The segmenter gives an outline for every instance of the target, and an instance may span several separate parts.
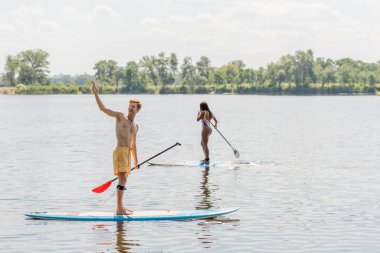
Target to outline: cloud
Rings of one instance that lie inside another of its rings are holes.
[[[210,34],[214,34],[218,32],[223,32],[226,25],[226,23],[223,17],[214,16],[206,14],[198,14],[194,16],[184,15],[171,15],[167,17],[161,19],[155,18],[148,18],[144,19],[141,23],[144,29],[146,36],[156,36],[165,37],[165,36],[176,37],[178,40],[184,36],[188,37],[190,36],[199,37],[209,37]]]
[[[229,3],[229,8],[221,8],[217,11],[212,8],[201,9],[195,14],[190,13],[157,17],[146,17],[142,22],[145,37],[165,41],[176,41],[184,47],[206,49],[212,54],[225,55],[235,54],[239,57],[244,58],[255,55],[260,56],[260,64],[273,60],[285,53],[292,53],[296,50],[310,48],[315,49],[328,48],[333,51],[332,47],[338,45],[348,53],[352,46],[351,42],[355,44],[369,35],[373,33],[364,26],[359,20],[350,18],[323,1],[308,2],[295,0],[291,1],[236,1],[233,6],[230,1],[220,0],[219,6]],[[196,0],[185,0],[180,2],[186,5]]]
[[[78,13],[78,9],[74,7],[71,6],[67,6],[63,8],[59,11],[61,12],[63,16],[70,16],[68,17],[75,15],[79,14]]]
[[[380,7],[380,2],[373,0],[353,1],[329,0],[315,0],[311,1],[299,0],[168,0],[144,0],[137,2],[133,0],[110,0],[69,2],[56,1],[41,5],[37,0],[26,1],[32,5],[5,4],[0,11],[0,36],[13,46],[8,48],[4,42],[0,44],[0,64],[4,59],[4,55],[30,48],[41,48],[49,52],[52,58],[52,67],[59,65],[59,72],[84,72],[91,68],[93,61],[103,58],[111,58],[121,62],[131,59],[139,60],[145,54],[155,54],[162,51],[176,52],[179,57],[190,56],[194,59],[205,54],[218,66],[234,59],[243,59],[248,66],[259,67],[276,60],[282,55],[292,53],[297,50],[312,49],[316,56],[333,58],[350,57],[367,61],[377,61],[379,57],[380,26],[377,11]],[[82,59],[90,59],[91,66],[86,66]],[[71,54],[62,53],[63,48]]]
[[[57,30],[61,28],[60,24],[54,21],[49,20],[49,16],[42,5],[38,4],[33,6],[22,6],[10,12],[10,15],[7,23],[0,24],[0,31],[16,33],[20,36],[25,35],[31,36],[30,35],[40,36],[45,34],[43,33],[53,32],[57,32]]]
[[[121,18],[122,16],[122,15],[114,10],[110,7],[106,5],[102,4],[103,5],[97,5],[94,9],[91,16],[94,19],[103,19],[101,20],[110,19]]]
[[[284,33],[285,31],[292,32],[302,31],[307,34],[310,29],[319,30],[334,27],[342,28],[347,26],[351,27],[355,26],[354,22],[335,11],[325,4],[319,3],[299,3],[270,1],[269,3],[261,2],[240,1],[240,5],[235,5],[231,8],[214,13],[201,12],[194,15],[185,14],[177,15],[170,15],[162,18],[148,17],[142,22],[148,33],[150,29],[159,30],[171,30],[175,33],[191,33],[203,36],[202,32],[206,32],[210,31],[218,33],[219,35],[228,37],[228,33],[265,32],[271,33],[276,32]],[[186,0],[185,3],[189,1],[198,1],[196,0]]]
[[[32,6],[22,6],[17,9],[13,11],[12,10],[12,15],[15,17],[26,19],[27,18],[34,18],[38,16],[42,16],[45,12],[43,8],[39,3],[38,5]]]
[[[57,32],[60,28],[61,30],[61,25],[55,22],[42,20],[39,22],[38,22],[40,25],[40,30],[43,31],[48,31]]]
[[[3,33],[1,32],[7,33],[11,33],[16,32],[16,28],[14,24],[8,23],[2,23],[4,24],[0,24],[0,32]]]

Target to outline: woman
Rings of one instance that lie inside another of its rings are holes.
[[[215,123],[213,127],[217,128],[217,120],[214,115],[210,110],[207,103],[205,102],[201,102],[200,105],[200,111],[198,112],[197,121],[201,121],[202,125],[201,140],[201,146],[202,146],[205,157],[205,159],[200,161],[202,162],[200,163],[209,163],[209,155],[208,142],[209,136],[212,132],[212,127],[211,129],[210,123],[213,124],[209,121],[214,120]]]

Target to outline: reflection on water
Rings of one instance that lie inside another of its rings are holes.
[[[214,242],[219,240],[214,231],[217,227],[226,223],[230,223],[232,222],[238,224],[239,219],[230,219],[224,216],[218,216],[205,219],[199,220],[198,225],[200,227],[200,231],[197,231],[195,234],[200,243],[204,249],[212,248]],[[216,183],[209,183],[210,169],[208,165],[202,172],[202,176],[199,189],[201,193],[200,196],[196,196],[200,199],[196,207],[197,210],[205,210],[215,208],[217,208],[215,204],[214,200],[216,200],[215,195],[216,191],[219,187]]]
[[[109,156],[114,146],[113,120],[105,120],[94,105],[93,96],[0,96],[0,134],[1,151],[0,156],[0,178],[6,183],[0,184],[0,218],[1,222],[0,247],[1,252],[135,252],[261,252],[276,253],[299,252],[380,252],[380,205],[380,119],[379,114],[380,96],[330,97],[215,96],[201,95],[184,96],[174,95],[140,95],[146,106],[139,116],[141,128],[139,141],[139,157],[149,157],[164,145],[179,141],[184,145],[162,156],[163,160],[192,160],[201,153],[199,145],[199,127],[193,119],[193,105],[204,99],[211,102],[216,113],[226,120],[221,122],[220,128],[238,148],[242,158],[255,163],[235,169],[224,166],[205,168],[168,167],[144,169],[132,175],[129,200],[135,210],[175,208],[180,210],[231,207],[241,207],[238,212],[212,219],[152,222],[124,222],[118,230],[116,223],[104,223],[104,227],[92,228],[100,222],[65,222],[24,220],[22,213],[29,211],[52,211],[65,210],[84,211],[96,209],[99,200],[90,191],[101,178],[108,180],[111,172]],[[234,158],[223,138],[213,136],[211,143],[214,160],[227,161]],[[112,108],[123,110],[130,95],[104,96],[104,102]],[[110,202],[100,208],[109,211],[114,210],[114,202]]]
[[[107,249],[107,251],[114,252],[125,253],[132,252],[133,248],[135,250],[142,245],[136,240],[127,240],[127,222],[115,222],[115,224],[96,224],[93,228],[94,231],[96,231],[96,242],[95,244],[99,247],[106,247],[99,252],[104,252],[104,249]],[[113,226],[115,229],[113,232]]]
[[[96,224],[93,228],[94,234],[94,238],[95,244],[97,247],[101,247],[105,246],[110,247],[108,246],[112,245],[112,240],[110,236],[110,232],[109,225],[101,224]]]
[[[208,176],[210,171],[208,166],[203,170],[202,175],[202,177],[200,185],[200,189],[201,193],[200,200],[197,206],[196,207],[197,210],[204,210],[209,209],[213,207],[213,203],[210,199],[212,192],[209,187],[209,180]],[[213,239],[211,231],[213,225],[208,221],[211,221],[215,218],[211,218],[199,222],[198,224],[201,228],[200,232],[195,233],[203,248],[210,248],[214,238]]]
[[[213,207],[213,204],[211,200],[210,202],[210,198],[211,192],[209,188],[208,178],[209,174],[209,167],[205,167],[202,174],[202,178],[201,182],[200,187],[201,192],[200,201],[196,207],[197,210],[205,210],[209,209]]]
[[[197,206],[196,207],[197,210],[204,210],[209,209],[213,207],[213,203],[210,199],[211,193],[209,186],[208,178],[210,171],[210,167],[205,167],[205,168],[202,173],[202,177],[200,187],[201,193],[200,200]],[[211,236],[210,227],[207,221],[206,219],[206,221],[202,221],[198,223],[201,229],[200,232],[195,233],[203,248],[210,248],[213,241],[213,239]]]
[[[126,222],[116,222],[116,228],[115,232],[116,236],[116,245],[115,249],[120,253],[126,253],[131,252],[131,251],[133,247],[135,248],[141,245],[137,242],[139,241],[132,240],[128,240],[127,237],[127,229]]]

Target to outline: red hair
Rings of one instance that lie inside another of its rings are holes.
[[[142,105],[140,101],[141,100],[136,99],[132,99],[128,102],[130,103],[134,103],[137,104],[137,108],[139,111],[142,107]]]

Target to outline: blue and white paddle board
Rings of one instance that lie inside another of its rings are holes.
[[[199,167],[233,167],[250,166],[254,166],[255,164],[250,162],[246,162],[236,161],[238,162],[228,161],[224,162],[220,161],[211,161],[208,163],[203,163],[199,161],[158,161],[156,162],[148,162],[150,166],[163,166],[167,167],[174,166],[178,166]]]
[[[176,220],[191,219],[208,218],[223,215],[237,211],[240,208],[228,208],[224,209],[204,210],[180,211],[169,210],[157,211],[136,211],[131,215],[117,215],[113,212],[101,212],[97,211],[89,212],[64,211],[42,212],[33,212],[25,213],[26,216],[36,219],[62,220],[81,221],[135,221],[158,220]]]

